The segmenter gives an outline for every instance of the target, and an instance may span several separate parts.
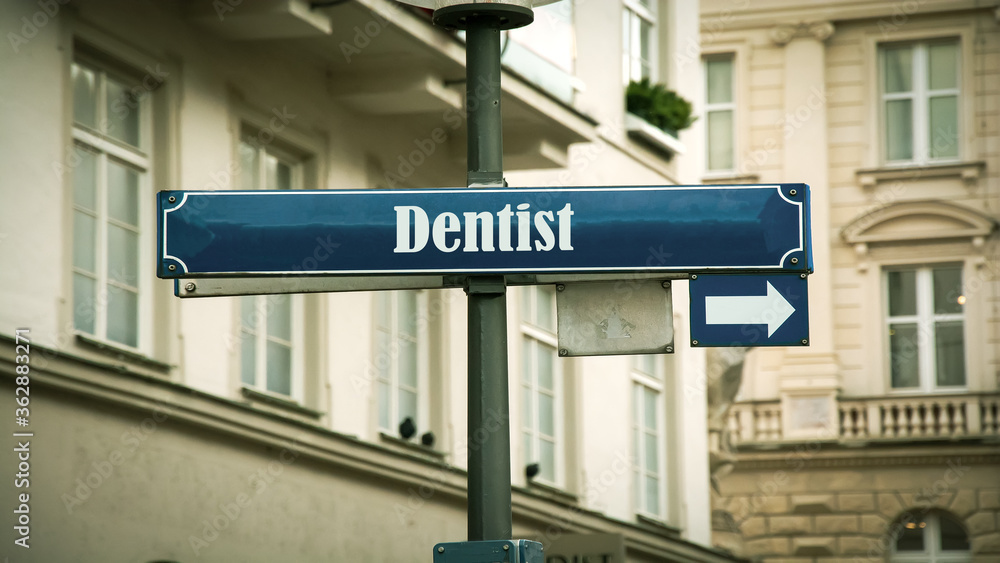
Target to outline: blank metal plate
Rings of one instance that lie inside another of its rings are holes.
[[[597,283],[561,284],[557,286],[557,315],[559,355],[564,356],[577,356],[672,353],[674,336],[672,312],[672,300],[669,282],[654,280],[625,280],[615,282]]]

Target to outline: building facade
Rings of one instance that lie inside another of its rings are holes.
[[[707,156],[703,176],[706,182],[805,182],[811,184],[815,273],[809,277],[810,347],[713,351],[708,369],[718,386],[711,432],[720,452],[712,458],[719,489],[714,522],[716,544],[762,561],[995,561],[1000,555],[1000,392],[1000,246],[996,228],[1000,217],[1000,13],[996,2],[952,1],[795,3],[775,1],[710,0],[702,3],[702,58],[706,83]]]
[[[465,186],[465,53],[462,37],[433,27],[427,13],[385,0],[310,3],[303,0],[207,1],[18,0],[0,3],[0,124],[0,365],[4,411],[17,415],[2,463],[17,477],[4,486],[4,549],[12,561],[428,561],[434,543],[466,539],[466,452],[477,445],[466,431],[466,304],[461,289],[380,292],[298,293],[180,300],[155,274],[155,193],[162,190],[419,188]],[[554,287],[536,286],[508,290],[514,536],[553,543],[574,533],[609,537],[620,561],[728,561],[732,557],[711,547],[704,352],[679,345],[675,355],[561,359],[556,350]],[[626,115],[623,90],[628,79],[651,77],[697,102],[702,96],[697,51],[698,3],[661,0],[563,1],[536,12],[535,24],[504,35],[504,158],[511,186],[671,184],[698,181],[702,124],[671,138]],[[338,242],[328,236],[309,255],[289,256],[289,268],[306,272],[335,257]],[[684,291],[675,289],[677,342],[685,340]]]

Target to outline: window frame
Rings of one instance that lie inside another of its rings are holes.
[[[935,270],[950,267],[958,267],[962,276],[961,284],[964,289],[967,272],[964,262],[943,261],[916,265],[910,264],[884,265],[881,270],[882,305],[882,321],[881,326],[885,363],[886,385],[889,392],[894,395],[923,394],[931,393],[942,394],[967,392],[969,388],[969,341],[967,331],[969,317],[964,308],[962,314],[936,314],[933,310],[933,274]],[[935,322],[961,320],[963,332],[963,384],[950,386],[938,385],[935,349]],[[893,360],[889,330],[892,324],[905,322],[916,324],[918,333],[918,387],[894,387],[892,380],[892,364]],[[903,315],[891,316],[889,309],[890,299],[889,272],[915,271],[916,314],[912,315]],[[930,338],[922,339],[919,334],[929,334]],[[920,340],[927,340],[922,345]]]
[[[889,559],[890,563],[967,563],[972,561],[972,550],[942,550],[940,545],[941,541],[941,530],[940,521],[943,514],[938,511],[931,511],[919,517],[927,523],[923,531],[923,538],[924,549],[920,551],[897,551],[897,543],[901,534],[896,534],[890,547]],[[948,515],[944,515],[961,527],[965,533],[965,537],[971,548],[971,539],[965,527],[959,519]],[[902,521],[907,519],[905,515],[895,521],[894,525],[905,525]]]
[[[879,148],[882,162],[887,166],[928,165],[961,162],[964,152],[961,140],[964,129],[963,118],[963,63],[962,37],[942,36],[935,38],[882,42],[878,44],[878,54],[876,66],[878,70]],[[956,156],[932,157],[931,152],[934,135],[930,133],[930,101],[933,97],[947,95],[954,96],[956,100],[955,132]],[[889,160],[888,152],[888,130],[886,106],[888,102],[897,100],[911,100],[912,155],[910,159]],[[952,88],[932,90],[929,85],[929,46],[953,43],[956,49],[956,86]],[[886,92],[885,76],[886,64],[885,57],[886,47],[903,46],[912,48],[911,59],[911,89],[906,92]]]
[[[704,174],[709,177],[714,176],[731,176],[737,173],[739,169],[739,141],[738,136],[739,126],[738,122],[739,112],[737,94],[739,90],[738,79],[738,53],[734,51],[722,51],[724,52],[707,53],[702,56],[702,67],[705,78],[704,85],[704,93],[705,140]],[[732,162],[730,168],[711,168],[709,162],[711,135],[708,123],[710,114],[717,111],[730,111],[732,116],[731,123],[730,139],[732,156]],[[730,63],[730,101],[722,103],[713,103],[709,101],[709,75],[707,71],[708,63],[725,60]]]
[[[77,213],[88,215],[94,220],[94,272],[81,271],[75,264],[76,256],[72,238],[69,245],[69,265],[70,325],[75,334],[146,357],[152,357],[154,344],[153,323],[154,296],[151,269],[142,266],[154,263],[155,216],[145,210],[152,210],[155,169],[152,155],[154,118],[153,95],[164,83],[146,87],[136,61],[122,62],[76,43],[72,54],[68,59],[68,129],[73,155],[78,159],[81,150],[95,156],[94,210],[85,209],[76,201],[75,188],[78,160],[72,160],[69,182],[69,223],[75,235]],[[127,286],[127,284],[112,280],[108,272],[108,227],[113,224],[137,234],[137,281],[132,287],[136,294],[136,345],[112,339],[108,335],[108,286]],[[138,147],[110,136],[106,128],[109,123],[107,82],[109,78],[143,94],[138,100]],[[136,188],[137,222],[135,226],[112,219],[109,208],[108,164],[112,161],[135,171],[138,175]],[[95,73],[95,128],[76,121],[73,70],[79,66]],[[77,304],[74,279],[78,274],[93,280],[96,292],[93,303],[87,305]],[[75,321],[78,309],[83,306],[89,307],[88,314],[93,315],[94,332],[80,328]]]
[[[632,496],[634,512],[638,515],[665,522],[668,515],[668,489],[666,433],[666,371],[663,358],[656,355],[632,356],[630,368],[632,395],[632,413],[631,428],[633,449],[632,454],[633,465],[632,478],[633,492]],[[643,439],[649,431],[639,422],[645,419],[645,391],[651,391],[655,394],[656,422],[654,442],[657,446],[657,470],[655,475],[658,485],[658,512],[651,511],[646,503],[645,488],[645,479],[650,476],[645,464],[647,453]],[[652,361],[653,373],[646,372],[639,364],[644,358]]]
[[[551,286],[524,286],[521,295],[521,317],[520,321],[522,368],[526,363],[531,366],[530,373],[522,371],[519,384],[521,417],[519,440],[523,462],[523,466],[541,461],[530,457],[524,449],[524,440],[530,440],[532,452],[539,452],[542,438],[539,420],[538,396],[546,391],[539,386],[538,355],[542,347],[552,358],[553,437],[554,465],[551,479],[546,479],[541,471],[531,481],[557,488],[564,488],[566,484],[565,430],[564,425],[565,410],[564,397],[563,367],[558,354],[558,341],[556,333],[556,305],[555,288]],[[537,307],[539,291],[551,291],[551,327],[544,327],[539,324]],[[530,408],[523,400],[525,392],[532,398]],[[526,425],[526,418],[531,421]]]
[[[378,333],[383,330],[378,313],[379,307],[377,300],[387,299],[386,310],[390,323],[385,329],[391,344],[399,341],[400,336],[398,299],[403,292],[413,293],[416,297],[414,331],[413,339],[417,354],[416,386],[415,390],[417,415],[415,421],[418,435],[431,431],[430,400],[430,347],[427,323],[420,320],[427,318],[428,304],[428,292],[423,290],[378,291],[373,297],[375,304],[373,316],[372,365],[376,368],[374,402],[375,422],[376,430],[396,437],[402,420],[399,411],[400,367],[397,354],[389,352],[388,381],[382,379],[378,361],[382,353],[378,343]],[[378,397],[379,387],[383,383],[387,383],[389,390],[389,428],[383,425],[381,419],[382,414]]]
[[[238,342],[240,346],[239,363],[239,380],[242,387],[249,387],[255,391],[286,400],[290,399],[300,403],[304,403],[304,353],[303,346],[305,334],[304,323],[304,303],[301,295],[289,294],[278,294],[274,295],[252,295],[239,297],[240,305],[237,309],[239,314]],[[267,356],[266,345],[272,338],[267,330],[268,302],[286,298],[290,300],[291,310],[291,339],[281,344],[287,344],[291,351],[290,382],[290,394],[286,395],[280,392],[269,389],[267,385]],[[242,381],[242,353],[243,337],[248,331],[242,315],[242,307],[245,300],[254,300],[253,310],[260,313],[260,320],[252,331],[255,341],[255,380],[253,384]]]
[[[905,26],[893,31],[892,41],[888,41],[882,30],[872,29],[866,32],[863,44],[865,69],[867,77],[865,134],[868,141],[866,150],[863,154],[862,168],[876,169],[881,168],[897,169],[918,168],[925,165],[911,163],[887,164],[885,158],[883,112],[881,108],[882,82],[880,58],[880,47],[885,44],[894,43],[937,41],[952,38],[958,41],[960,62],[959,77],[960,90],[966,93],[975,91],[975,83],[970,61],[974,61],[976,32],[974,24],[964,23],[925,29]],[[958,130],[966,132],[975,131],[975,114],[959,105]],[[961,163],[975,153],[972,136],[959,134],[959,158]]]
[[[623,33],[621,45],[622,51],[622,74],[626,87],[631,80],[642,80],[641,71],[638,79],[633,76],[634,66],[637,61],[642,61],[641,24],[646,23],[650,24],[649,40],[649,72],[648,77],[651,83],[657,82],[659,77],[658,67],[659,61],[658,35],[659,29],[659,0],[649,0],[649,6],[644,6],[640,0],[622,0],[622,24],[621,28]],[[628,36],[624,35],[628,28]]]
[[[280,294],[276,295],[247,295],[236,298],[237,330],[239,349],[237,356],[237,380],[242,388],[251,387],[253,391],[305,404],[305,325],[306,321],[305,296],[301,294]],[[271,156],[284,163],[290,168],[290,190],[302,189],[305,178],[306,157],[302,156],[303,151],[296,151],[276,136],[269,142],[259,143],[254,140],[263,130],[250,120],[240,120],[234,153],[236,174],[234,184],[244,190],[277,189],[266,185],[266,157]],[[267,389],[267,358],[266,345],[269,337],[267,330],[268,300],[289,298],[291,307],[291,338],[287,343],[291,350],[290,395]],[[255,380],[252,385],[243,381],[243,366],[242,349],[243,335],[252,331],[255,337]],[[251,185],[247,186],[247,176],[242,164],[243,145],[251,147],[256,153],[258,167]],[[242,314],[243,306],[246,300],[253,300],[253,311],[261,312],[259,324],[251,331],[247,330]]]

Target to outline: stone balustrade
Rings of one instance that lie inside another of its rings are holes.
[[[865,440],[897,440],[952,439],[971,437],[1000,436],[1000,393],[966,393],[962,394],[928,394],[858,398],[842,398],[838,401],[839,421],[839,436],[840,441]],[[781,401],[775,400],[733,403],[728,415],[729,440],[732,445],[783,441]]]

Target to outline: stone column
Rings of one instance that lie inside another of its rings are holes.
[[[779,375],[779,390],[782,402],[783,436],[787,439],[801,438],[830,439],[837,437],[838,423],[836,397],[840,387],[839,371],[834,351],[830,203],[827,114],[828,98],[825,82],[825,42],[834,32],[834,25],[826,21],[777,26],[772,31],[772,41],[784,47],[785,63],[783,136],[784,140],[783,182],[805,182],[811,186],[811,211],[814,272],[809,279],[810,346],[787,349]]]

